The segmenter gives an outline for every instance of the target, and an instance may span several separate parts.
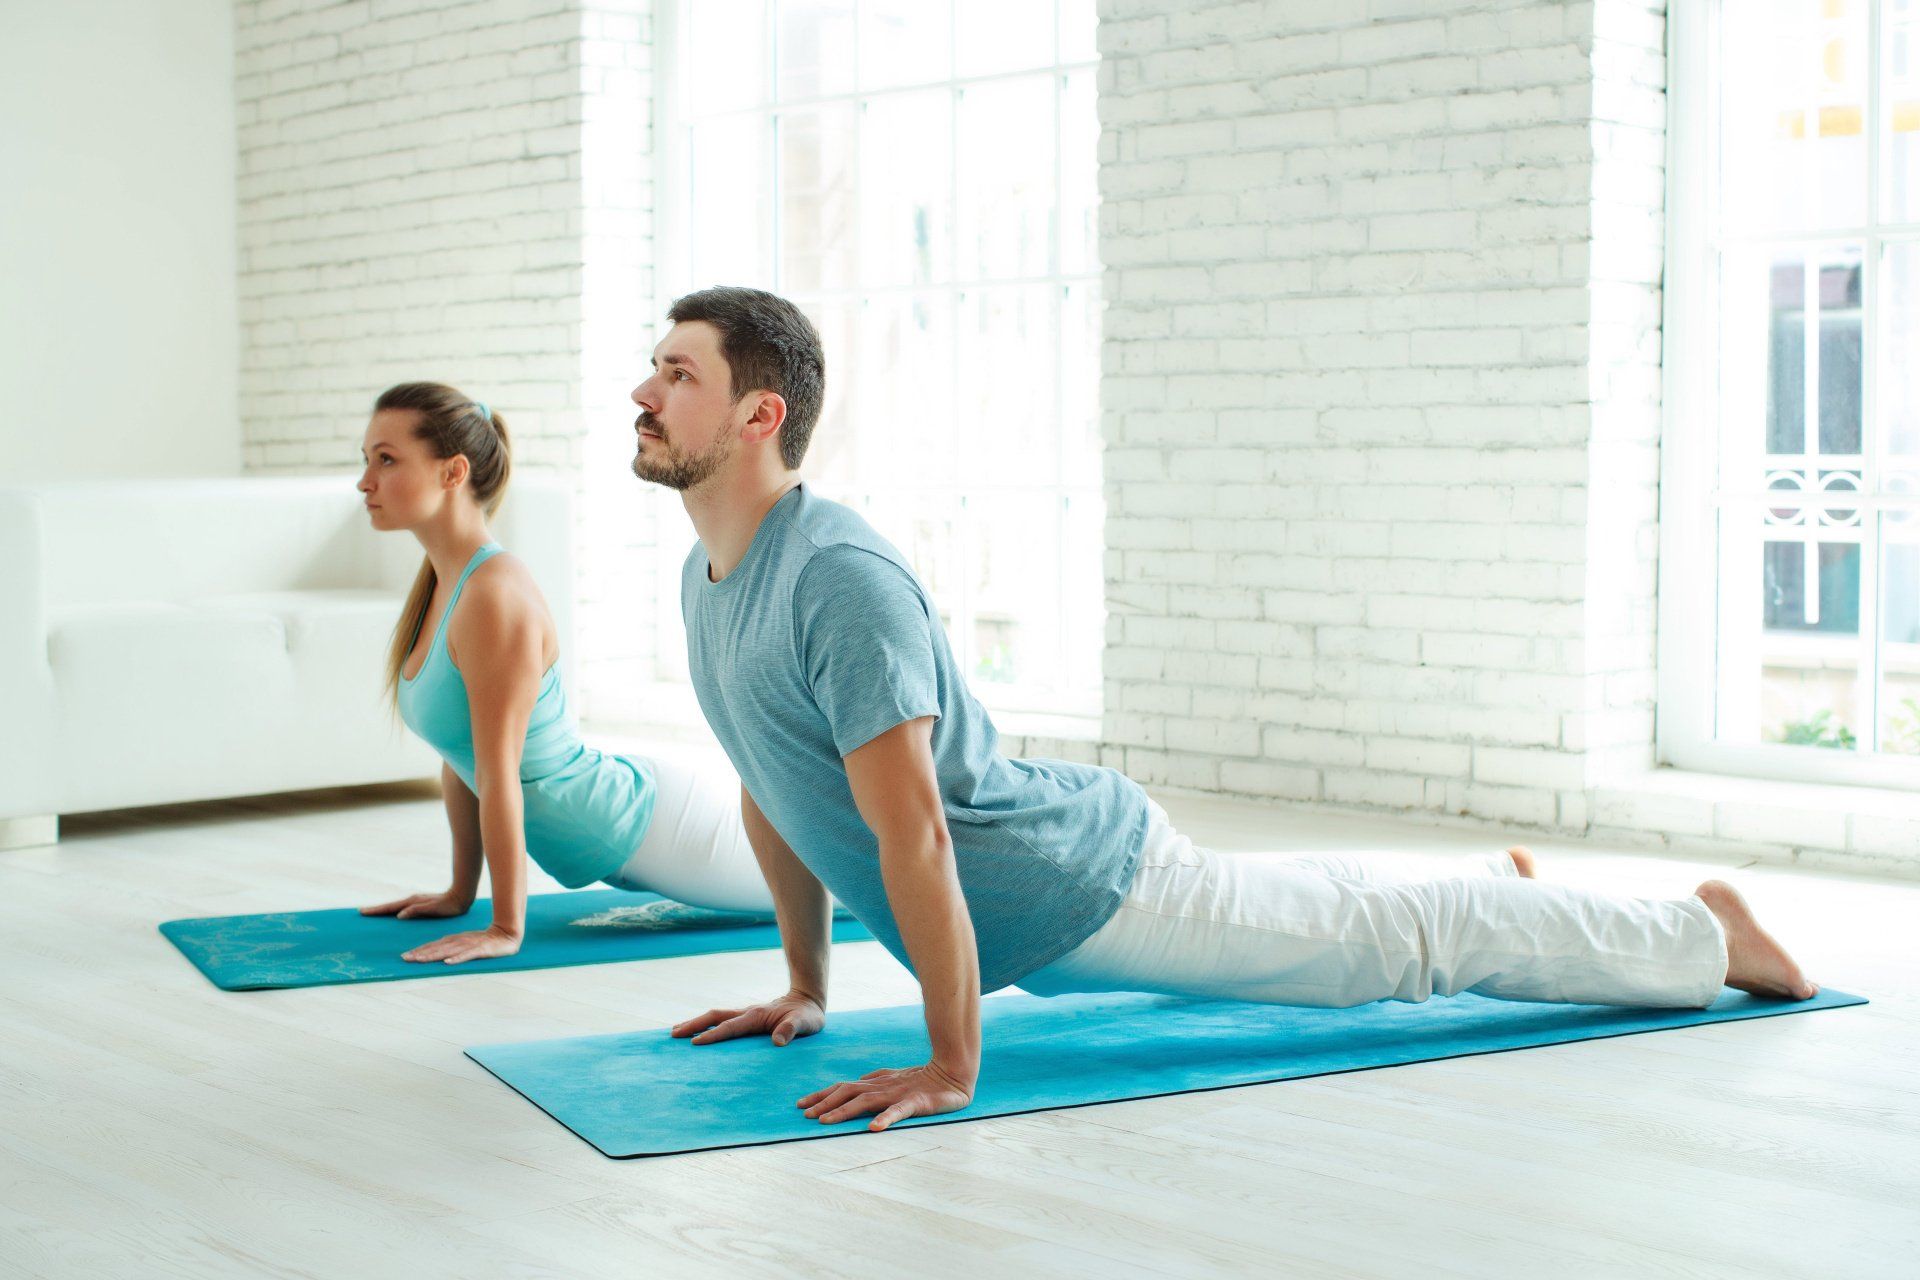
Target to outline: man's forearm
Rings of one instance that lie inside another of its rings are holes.
[[[742,817],[750,844],[774,900],[776,916],[793,991],[809,997],[825,1009],[831,940],[831,897],[743,790]]]
[[[942,830],[930,829],[923,835],[881,843],[880,862],[887,897],[922,990],[933,1063],[955,1076],[958,1083],[970,1088],[978,1072],[981,1051],[979,955],[970,916],[958,879],[949,839]]]

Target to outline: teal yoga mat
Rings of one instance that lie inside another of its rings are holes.
[[[353,908],[174,920],[159,925],[162,933],[217,986],[227,990],[289,988],[549,968],[779,947],[778,928],[765,916],[695,908],[650,894],[608,888],[529,896],[524,943],[517,955],[452,965],[409,963],[400,954],[446,934],[484,926],[490,919],[490,903],[483,899],[466,916],[437,919],[366,917]],[[868,940],[872,935],[843,912],[833,924],[834,941]]]
[[[1863,998],[1831,990],[1798,1004],[1763,1000],[1728,990],[1706,1010],[1665,1010],[1507,1002],[1466,994],[1414,1004],[1385,1001],[1340,1011],[1135,995],[994,998],[983,1002],[983,1069],[974,1102],[962,1112],[901,1122],[918,1126],[1236,1086],[1867,1003]],[[779,1049],[760,1037],[696,1047],[661,1030],[468,1048],[467,1055],[607,1156],[623,1158],[802,1140],[865,1131],[866,1119],[829,1127],[804,1117],[794,1104],[804,1094],[880,1067],[903,1067],[924,1061],[928,1053],[921,1008],[914,1006],[830,1014],[824,1032]]]

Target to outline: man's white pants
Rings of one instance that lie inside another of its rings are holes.
[[[1321,1007],[1345,1007],[1386,999],[1414,1002],[1464,991],[1503,999],[1664,1007],[1704,1007],[1720,994],[1727,963],[1724,929],[1701,900],[1638,900],[1523,879],[1505,853],[1433,867],[1418,879],[1369,857],[1319,856],[1275,860],[1216,854],[1177,833],[1157,803],[1130,891],[1112,919],[1074,950],[1018,983],[1033,994],[1136,991]]]

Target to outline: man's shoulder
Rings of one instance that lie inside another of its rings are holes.
[[[889,541],[873,527],[861,513],[848,506],[819,496],[808,488],[794,511],[791,526],[794,535],[806,545],[806,554],[809,564],[823,556],[829,564],[850,565],[879,560],[905,568],[905,561]]]

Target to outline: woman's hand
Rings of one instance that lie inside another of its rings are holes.
[[[867,1073],[859,1081],[843,1082],[812,1093],[797,1101],[807,1117],[831,1124],[878,1112],[867,1128],[878,1133],[898,1121],[914,1116],[933,1115],[960,1110],[972,1102],[974,1081],[931,1061],[924,1065],[906,1069],[882,1069]]]
[[[521,948],[521,934],[495,925],[485,930],[463,932],[449,935],[403,953],[402,960],[419,963],[442,962],[448,964],[458,964],[473,960],[511,956]]]
[[[416,918],[444,918],[462,915],[472,908],[473,896],[463,896],[450,889],[441,893],[421,893],[384,903],[360,908],[360,914],[364,916],[394,916],[401,919]]]
[[[701,1045],[751,1035],[768,1035],[776,1046],[783,1046],[794,1039],[814,1034],[824,1027],[825,1016],[823,1006],[811,996],[791,991],[778,999],[744,1009],[713,1009],[673,1026],[670,1033],[676,1038],[692,1037],[692,1044]]]

